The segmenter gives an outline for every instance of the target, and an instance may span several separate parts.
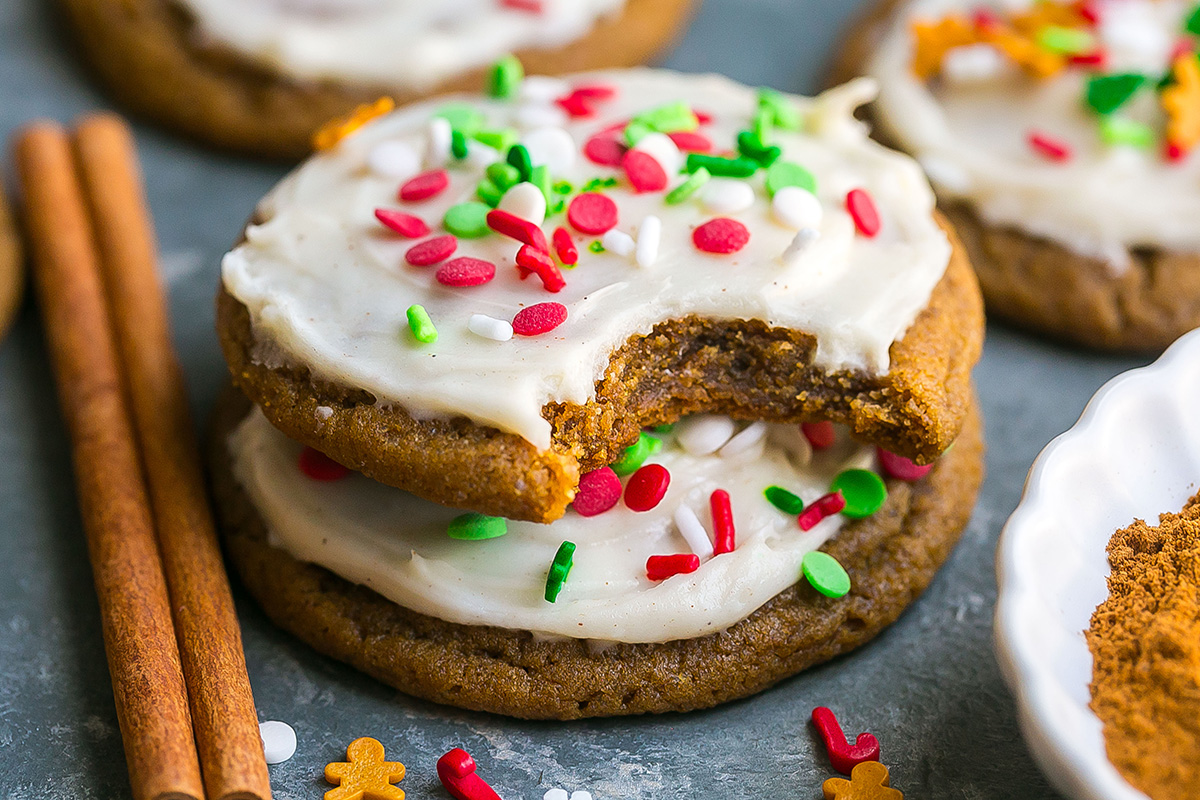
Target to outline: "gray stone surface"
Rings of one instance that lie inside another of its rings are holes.
[[[1071,425],[1096,387],[1138,361],[1069,351],[993,326],[978,377],[989,433],[988,479],[974,519],[957,550],[925,596],[872,645],[751,699],[705,713],[566,724],[527,723],[449,710],[407,698],[313,652],[272,627],[240,591],[238,599],[260,718],[285,720],[296,728],[300,746],[293,760],[270,769],[277,798],[319,798],[326,788],[320,770],[359,735],[375,736],[409,769],[402,786],[413,799],[445,797],[431,769],[438,755],[453,746],[465,746],[503,797],[536,800],[550,787],[589,788],[598,800],[613,798],[819,798],[821,781],[833,775],[807,719],[814,705],[832,705],[849,730],[869,729],[878,736],[896,785],[911,798],[1040,799],[1056,797],[1032,763],[1015,725],[1013,702],[1001,681],[992,651],[993,553],[1000,526],[1016,504],[1027,468],[1046,441]],[[13,334],[0,347],[0,796],[13,799],[125,798],[128,786],[103,653],[98,617],[72,486],[68,448],[59,419],[38,320],[30,302]],[[199,418],[205,415],[225,373],[211,325],[218,259],[257,200],[283,172],[282,168],[214,154],[141,126],[138,135],[170,287],[177,341],[187,370]],[[843,23],[858,3],[834,0],[709,0],[667,64],[686,70],[722,72],[749,83],[813,91]],[[39,115],[63,119],[104,104],[44,1],[0,0],[0,132],[6,139],[20,122]]]

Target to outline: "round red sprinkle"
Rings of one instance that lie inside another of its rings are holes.
[[[299,456],[298,463],[299,469],[310,479],[322,482],[331,482],[343,479],[350,474],[351,470],[312,447],[305,447]]]
[[[606,466],[582,475],[579,482],[578,491],[571,505],[580,516],[590,517],[612,509],[620,500],[623,488],[619,478],[611,468]]]
[[[564,227],[560,226],[555,229],[552,236],[552,241],[556,255],[560,263],[569,266],[577,264],[578,260],[578,250],[568,230]]]
[[[646,564],[647,578],[652,581],[661,581],[679,574],[689,574],[695,572],[700,566],[699,556],[695,554],[673,554],[671,555],[658,555],[649,557]]]
[[[1070,160],[1072,156],[1072,150],[1069,144],[1062,140],[1040,132],[1031,132],[1028,136],[1028,143],[1033,150],[1048,160],[1058,162],[1065,162]]]
[[[553,330],[562,324],[567,318],[567,310],[565,306],[556,302],[543,302],[528,307],[517,313],[512,322],[514,334],[525,336],[536,336]]]
[[[863,189],[853,189],[846,195],[846,207],[852,218],[859,233],[866,237],[871,238],[877,235],[881,227],[880,218],[872,197]]]
[[[713,144],[710,138],[699,132],[680,131],[667,134],[668,136],[679,149],[685,152],[700,152],[707,153],[713,149]]]
[[[831,421],[801,423],[802,432],[814,450],[826,450],[835,443],[835,430]]]
[[[490,262],[480,259],[468,257],[460,257],[447,262],[439,268],[436,274],[437,281],[443,285],[455,287],[467,287],[485,284],[494,278],[496,269],[495,265]]]
[[[443,235],[418,243],[407,250],[405,257],[406,261],[412,266],[429,266],[443,261],[451,256],[457,248],[457,238],[452,235]]]
[[[717,254],[730,254],[739,251],[749,242],[750,234],[746,226],[735,220],[727,218],[716,218],[697,227],[693,233],[693,241],[696,247],[702,251]]]
[[[576,229],[585,234],[600,235],[615,227],[618,222],[618,209],[612,199],[600,193],[586,192],[575,197],[570,203],[567,213],[568,222]]]
[[[409,202],[422,201],[435,196],[445,190],[449,184],[449,175],[445,169],[437,169],[417,175],[403,184],[399,193],[399,197],[402,201]]]
[[[598,134],[587,141],[584,147],[584,155],[593,163],[603,166],[620,166],[623,158],[628,148],[614,137],[603,134]]]
[[[877,454],[884,472],[889,476],[896,479],[910,482],[918,480],[926,475],[932,469],[933,465],[918,465],[909,459],[877,447]]]
[[[629,181],[637,193],[662,191],[667,185],[667,175],[661,164],[654,158],[646,152],[634,149],[627,152],[622,161],[622,166]]]
[[[418,217],[400,211],[378,208],[374,212],[377,219],[384,225],[404,237],[415,239],[427,235],[430,231],[429,226]]]
[[[626,486],[624,500],[627,507],[636,512],[643,512],[651,510],[659,504],[666,492],[670,482],[670,473],[666,468],[658,464],[649,464],[638,469],[630,478]]]

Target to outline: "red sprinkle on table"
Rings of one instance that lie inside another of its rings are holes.
[[[514,334],[525,336],[536,336],[553,330],[567,320],[567,310],[565,306],[556,302],[544,302],[527,307],[516,314],[512,322]]]
[[[623,489],[619,478],[611,468],[606,466],[582,475],[579,482],[578,491],[571,505],[579,515],[586,517],[591,517],[610,510],[619,502]]]
[[[406,262],[414,266],[429,266],[443,261],[451,256],[457,248],[457,238],[452,235],[443,235],[418,243],[407,250],[405,257]]]
[[[568,266],[572,266],[578,263],[578,250],[568,230],[564,227],[560,226],[553,231],[552,241],[555,253],[560,263]]]
[[[427,235],[430,231],[429,226],[420,218],[404,212],[389,209],[377,208],[374,213],[379,222],[388,228],[404,237],[414,239]]]
[[[600,193],[585,192],[572,199],[567,211],[567,218],[571,226],[583,233],[593,235],[600,235],[615,227],[618,222],[618,208],[612,199]]]
[[[1072,149],[1065,141],[1041,132],[1031,132],[1028,137],[1028,143],[1033,150],[1048,160],[1058,162],[1066,162],[1072,158]]]
[[[299,468],[304,475],[313,480],[321,482],[331,482],[343,479],[352,471],[314,448],[305,447],[300,454],[298,461]]]
[[[500,796],[477,774],[477,766],[471,755],[461,748],[455,748],[441,756],[436,763],[436,772],[441,783],[454,800],[501,800]]]
[[[667,176],[663,167],[654,157],[643,151],[634,149],[627,152],[622,161],[622,167],[630,183],[637,193],[662,191],[667,185]]]
[[[835,439],[835,430],[831,421],[801,423],[802,432],[814,450],[823,450],[833,446]]]
[[[717,254],[731,254],[740,250],[749,242],[750,234],[746,226],[735,220],[727,218],[716,218],[697,227],[693,233],[693,241],[696,247],[702,251]]]
[[[710,497],[710,506],[713,523],[714,545],[714,555],[732,552],[736,547],[734,522],[732,514],[730,496],[728,492],[722,489],[718,489],[713,491]]]
[[[825,518],[842,511],[845,507],[845,499],[840,491],[822,496],[811,504],[798,515],[798,524],[801,530],[808,531]]]
[[[488,212],[486,219],[488,226],[495,232],[536,248],[545,252],[549,252],[547,241],[541,228],[532,222],[500,209],[494,209]]]
[[[417,175],[403,184],[399,192],[399,199],[406,202],[423,201],[439,194],[449,186],[449,175],[445,169],[437,169]]]
[[[877,454],[884,472],[889,476],[896,479],[910,482],[918,480],[928,474],[934,465],[917,465],[912,460],[877,447]]]
[[[851,775],[855,765],[867,761],[878,761],[880,756],[880,745],[875,736],[869,733],[861,733],[857,736],[854,744],[850,746],[832,710],[824,707],[816,707],[812,713],[812,718],[825,744],[832,767],[842,774]]]
[[[522,279],[526,278],[531,274],[536,274],[542,282],[545,289],[553,293],[558,293],[566,285],[560,270],[547,253],[527,245],[523,245],[517,254],[515,260]]]
[[[705,153],[710,152],[713,148],[713,143],[707,136],[701,133],[692,131],[680,131],[667,134],[672,141],[681,151],[688,152],[701,152]]]
[[[881,227],[880,217],[871,195],[862,189],[853,189],[846,195],[846,207],[854,222],[859,233],[866,237],[871,238],[877,235]]]
[[[492,280],[495,276],[496,268],[494,264],[485,260],[468,257],[460,257],[447,262],[438,269],[435,277],[440,284],[453,287],[468,287],[482,285]]]
[[[613,136],[601,133],[588,140],[584,147],[584,156],[594,163],[603,166],[620,166],[628,148]]]
[[[665,494],[670,482],[670,472],[664,467],[657,464],[649,464],[638,469],[630,478],[626,486],[624,500],[627,507],[636,512],[643,512],[651,510],[659,504]]]
[[[652,581],[662,581],[679,574],[689,574],[695,572],[700,566],[699,556],[695,554],[674,554],[672,555],[660,555],[650,556],[646,563],[647,578]]]

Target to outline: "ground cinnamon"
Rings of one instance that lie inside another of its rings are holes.
[[[1179,514],[1161,514],[1156,528],[1140,520],[1114,534],[1107,548],[1112,572],[1108,581],[1110,596],[1094,613],[1087,636],[1093,657],[1092,707],[1102,720],[1108,757],[1129,782],[1155,800],[1191,800],[1200,795],[1200,493]]]

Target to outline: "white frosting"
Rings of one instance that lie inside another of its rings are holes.
[[[507,535],[486,541],[453,540],[446,535],[447,523],[461,512],[437,505],[355,474],[333,483],[308,480],[296,466],[301,447],[279,433],[256,409],[230,438],[234,474],[266,523],[272,545],[371,589],[404,607],[451,622],[526,630],[545,635],[627,642],[659,642],[707,635],[735,624],[799,579],[802,557],[836,533],[844,519],[836,514],[804,533],[794,518],[767,503],[762,491],[773,483],[790,489],[808,503],[823,495],[841,469],[874,467],[874,449],[854,444],[843,434],[834,449],[815,454],[805,466],[805,446],[789,446],[798,426],[772,425],[765,442],[728,457],[686,455],[668,436],[666,448],[647,462],[663,464],[673,476],[664,500],[650,512],[634,513],[622,504],[591,519],[571,513],[549,525],[509,520]],[[729,491],[737,535],[736,550],[705,560],[696,572],[653,583],[645,576],[648,556],[691,552],[673,519],[678,508],[689,507],[712,536],[709,494],[718,487]],[[544,601],[546,574],[561,541],[577,544],[572,571],[555,603]]]
[[[1026,77],[1005,59],[999,72],[986,70],[978,53],[952,56],[956,80],[920,81],[911,70],[912,42],[909,26],[914,19],[936,20],[953,13],[964,14],[982,5],[974,0],[914,0],[899,13],[866,70],[881,85],[876,114],[886,132],[922,162],[941,196],[968,199],[987,222],[1012,226],[1056,241],[1082,254],[1105,259],[1118,268],[1127,263],[1129,248],[1148,246],[1189,251],[1200,249],[1200,157],[1192,155],[1179,164],[1165,161],[1159,148],[1144,150],[1103,144],[1098,117],[1083,101],[1088,72],[1070,68],[1042,82]],[[1193,4],[1176,0],[1111,0],[1099,4],[1102,22],[1096,34],[1111,58],[1106,72],[1139,71],[1148,75],[1151,85],[1169,69],[1169,53]],[[1160,133],[1164,123],[1154,90],[1147,88],[1118,114],[1147,123]],[[1074,155],[1066,163],[1050,163],[1032,150],[1026,138],[1037,130],[1068,142]],[[1026,8],[1027,0],[1001,3],[1000,8]],[[971,79],[972,68],[984,73]]]
[[[601,18],[622,12],[626,0],[541,0],[541,13],[506,6],[501,0],[179,0],[195,19],[201,40],[221,45],[295,79],[351,81],[423,92],[472,69],[485,66],[508,52],[526,49],[556,49],[587,36]]]
[[[752,232],[749,245],[735,255],[708,255],[693,246],[692,230],[712,217],[698,195],[679,205],[665,205],[662,193],[633,194],[625,184],[604,190],[620,207],[618,231],[631,235],[650,216],[661,220],[651,266],[638,266],[636,247],[625,256],[588,250],[595,238],[574,234],[581,254],[577,268],[565,270],[566,288],[556,295],[545,292],[535,276],[521,282],[513,260],[518,244],[500,235],[461,241],[456,255],[486,258],[498,265],[495,281],[465,290],[439,286],[433,268],[410,267],[403,258],[412,243],[382,228],[372,215],[377,207],[403,207],[437,227],[448,206],[472,198],[483,171],[483,158],[450,168],[451,188],[431,201],[397,204],[397,179],[372,174],[365,164],[379,143],[402,141],[423,152],[430,115],[448,100],[413,107],[378,120],[297,169],[263,200],[258,210],[263,222],[247,228],[245,239],[223,262],[224,285],[248,309],[257,335],[272,345],[260,358],[301,361],[318,377],[371,391],[383,404],[396,402],[421,417],[460,415],[522,436],[541,449],[549,446],[550,428],[540,411],[550,401],[586,403],[616,346],[666,320],[696,314],[720,319],[751,318],[812,333],[818,338],[817,362],[821,367],[883,373],[889,366],[889,347],[912,323],[947,267],[951,246],[932,218],[933,193],[914,161],[871,142],[851,112],[873,92],[868,82],[856,82],[814,100],[792,98],[807,118],[807,133],[776,132],[784,156],[813,172],[824,209],[817,231],[806,233],[800,248],[796,230],[778,221],[764,190],[762,172],[747,180],[757,190],[752,206],[734,215]],[[704,129],[720,149],[729,147],[757,108],[755,92],[718,77],[691,77],[661,71],[635,70],[582,77],[615,85],[619,95],[596,117],[563,126],[579,148],[596,131],[646,109],[681,99],[716,116]],[[473,314],[508,321],[524,306],[550,300],[566,305],[569,319],[550,334],[497,341],[470,331]],[[857,235],[843,198],[855,186],[869,190],[881,212],[882,229],[875,239]],[[406,308],[422,303],[439,331],[435,344],[417,344],[405,326]],[[621,174],[578,157],[554,178],[580,186],[591,178]],[[461,96],[486,113],[489,127],[516,126],[516,105]],[[566,220],[561,213],[545,221],[546,234]]]

